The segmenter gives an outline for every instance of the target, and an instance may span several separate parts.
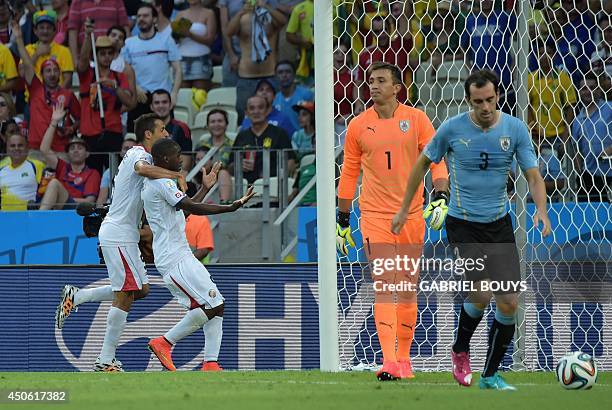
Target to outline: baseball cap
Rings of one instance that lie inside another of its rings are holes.
[[[123,141],[132,141],[137,142],[137,139],[135,134],[133,133],[126,133],[126,135],[124,137]]]
[[[294,111],[299,112],[300,109],[304,109],[308,111],[312,114],[314,114],[315,110],[315,106],[314,102],[308,101],[300,101],[300,102],[292,107]]]
[[[36,27],[39,23],[46,22],[50,23],[56,26],[57,16],[56,12],[52,10],[44,10],[40,11],[37,11],[33,16],[33,23]]]
[[[99,36],[98,38],[97,36],[95,43],[96,49],[105,48],[114,48],[114,45],[110,37],[106,36]]]
[[[77,136],[73,137],[73,139],[72,137],[66,146],[66,151],[67,153],[69,149],[72,144],[80,144],[84,146],[87,150],[87,145],[84,139],[81,138]]]

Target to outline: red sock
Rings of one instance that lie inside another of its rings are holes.
[[[394,362],[397,361],[396,354],[396,340],[397,328],[396,324],[397,319],[396,306],[394,303],[374,303],[374,314],[377,332],[383,355],[383,359],[385,362],[390,361]]]
[[[410,360],[410,350],[413,339],[417,316],[417,303],[401,303],[397,305],[397,342],[398,346],[397,351],[397,360]]]

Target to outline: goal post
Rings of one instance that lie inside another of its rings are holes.
[[[334,104],[333,93],[329,92],[333,87],[332,57],[333,53],[332,38],[332,1],[315,1],[314,5],[315,11],[314,25],[315,61],[316,107],[315,114],[317,139],[316,144],[317,172],[317,215],[318,259],[320,370],[325,371],[339,371],[338,334],[338,319],[337,315],[338,301],[335,240],[335,189],[334,128]]]

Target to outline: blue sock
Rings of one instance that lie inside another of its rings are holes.
[[[486,359],[482,375],[484,377],[491,377],[496,373],[512,340],[515,329],[515,318],[514,314],[510,315],[505,315],[497,307],[495,314],[495,319],[491,327],[489,334],[487,358]]]
[[[474,304],[470,302],[464,302],[463,307],[465,311],[471,318],[475,319],[480,318],[483,316],[484,311],[485,310],[480,308]]]
[[[510,315],[507,315],[503,313],[498,309],[500,308],[496,308],[495,315],[495,319],[500,323],[504,325],[513,325],[516,323],[514,314]]]

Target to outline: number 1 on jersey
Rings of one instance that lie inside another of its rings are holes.
[[[387,162],[388,168],[390,171],[391,167],[391,152],[389,151],[385,151],[385,153],[387,156]]]

